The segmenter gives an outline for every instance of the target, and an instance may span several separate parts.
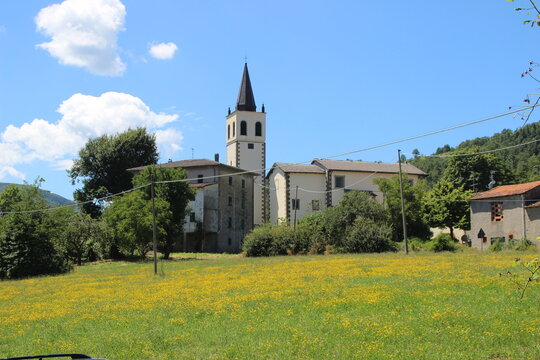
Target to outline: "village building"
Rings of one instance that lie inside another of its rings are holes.
[[[247,64],[245,64],[239,92],[234,113],[229,110],[226,119],[226,163],[230,166],[246,169],[252,171],[257,174],[254,180],[255,184],[253,201],[254,215],[254,224],[259,225],[264,222],[265,204],[263,185],[266,169],[266,115],[264,103],[259,113],[257,109],[249,75]]]
[[[283,221],[287,221],[292,224],[308,215],[336,205],[347,192],[354,191],[363,191],[368,193],[376,200],[383,203],[385,198],[373,180],[380,178],[390,178],[399,173],[399,163],[392,163],[314,159],[310,164],[275,163],[266,177],[267,197],[268,220],[274,224]],[[415,183],[428,175],[411,164],[402,164],[402,170],[408,177],[409,181]]]
[[[253,229],[253,200],[254,178],[256,174],[228,165],[220,163],[217,155],[216,161],[205,159],[198,159],[175,161],[170,161],[156,166],[167,168],[183,168],[186,172],[190,187],[196,191],[195,199],[188,204],[188,213],[184,221],[184,236],[175,242],[174,251],[193,252],[222,252],[235,253],[240,252],[244,236]],[[135,174],[142,170],[147,166],[145,166],[128,169]]]
[[[526,239],[530,240],[538,246],[540,242],[536,239],[540,236],[540,181],[521,184],[499,186],[485,192],[479,193],[470,199],[471,229],[470,235],[473,247],[485,250],[497,240],[504,244],[513,239],[517,240]]]

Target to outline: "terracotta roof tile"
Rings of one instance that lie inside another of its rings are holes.
[[[523,183],[525,184],[505,185],[499,186],[485,192],[479,193],[471,198],[470,200],[475,200],[493,198],[524,194],[540,186],[540,181],[534,181],[536,182]]]
[[[371,162],[343,160],[332,160],[316,159],[311,163],[315,165],[320,164],[321,167],[334,171],[360,171],[367,172],[390,173],[399,174],[399,163],[393,163]],[[411,164],[402,163],[402,171],[408,174],[423,176],[427,176],[427,174]]]
[[[191,188],[203,188],[207,186],[217,184],[216,182],[208,182],[204,183],[190,183],[189,186]]]
[[[315,173],[324,174],[325,172],[320,167],[313,165],[296,164],[290,163],[275,163],[274,165],[275,167],[279,167],[281,169],[286,173]]]

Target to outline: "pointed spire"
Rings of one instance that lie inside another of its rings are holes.
[[[247,63],[245,63],[243,75],[239,92],[236,106],[236,110],[241,111],[251,111],[256,112],[256,106],[254,97],[251,85],[249,74],[247,66]]]

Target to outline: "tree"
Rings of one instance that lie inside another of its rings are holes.
[[[472,191],[464,190],[463,186],[456,187],[453,183],[446,180],[440,180],[431,191],[427,193],[424,199],[424,207],[425,219],[429,225],[433,227],[444,228],[449,227],[451,239],[454,239],[454,228],[470,229],[470,209],[468,201],[472,195]]]
[[[133,174],[126,170],[130,168],[157,163],[158,155],[155,136],[143,128],[129,129],[122,133],[110,136],[106,135],[89,140],[79,152],[79,158],[75,160],[72,167],[68,172],[73,184],[81,182],[83,186],[74,192],[74,199],[79,202],[86,202],[131,189]],[[83,211],[95,218],[99,217],[103,211],[103,205],[98,202],[90,202],[83,205]]]
[[[70,267],[69,263],[64,259],[54,246],[52,237],[54,233],[52,217],[50,211],[34,211],[49,207],[39,186],[43,180],[39,179],[32,185],[12,185],[6,188],[0,195],[0,209],[4,214],[0,216],[0,278],[16,278],[39,275],[60,273],[68,271]]]
[[[379,245],[370,245],[365,243],[365,238],[358,237],[359,232],[368,232],[367,227],[378,227],[382,229],[389,228],[389,214],[388,210],[371,198],[369,194],[359,191],[351,191],[343,197],[338,205],[327,209],[323,212],[310,215],[301,220],[300,224],[308,226],[312,231],[311,237],[313,242],[312,245],[320,251],[327,245],[333,246],[337,251],[348,252],[350,251],[355,252],[364,249],[382,249]],[[385,234],[388,232],[382,231],[383,232],[370,231],[369,234]],[[380,236],[372,240],[380,244]],[[366,226],[361,226],[356,222],[366,222]],[[356,229],[355,233],[351,233],[351,229]],[[389,245],[391,241],[387,241],[383,243]]]
[[[136,251],[141,259],[145,258],[147,252],[151,250],[153,237],[152,202],[147,199],[146,195],[142,190],[137,190],[128,193],[114,200],[109,207],[107,207],[103,215],[104,220],[112,230],[115,243],[121,252],[127,255],[133,256]],[[169,227],[172,220],[172,215],[168,202],[160,198],[155,198],[156,220],[156,225],[159,237],[162,238],[166,236],[166,229]]]
[[[428,240],[431,234],[430,229],[423,216],[423,204],[422,200],[427,189],[427,186],[424,180],[412,185],[406,175],[403,182],[403,193],[405,202],[406,222],[408,235],[414,237],[418,237],[424,240]],[[399,175],[396,175],[391,178],[380,178],[373,180],[383,194],[385,203],[390,213],[391,222],[394,226],[393,237],[395,241],[400,241],[403,237],[403,229]]]
[[[462,187],[467,190],[471,190],[474,192],[488,190],[488,186],[493,178],[496,186],[500,185],[513,184],[516,180],[515,176],[508,166],[502,160],[492,153],[467,156],[457,156],[451,157],[443,175],[443,179],[451,183],[457,188]],[[474,153],[479,152],[479,148],[475,147],[461,150],[455,153],[457,155],[461,153]]]
[[[109,241],[109,237],[108,230],[103,221],[97,220],[86,214],[74,211],[64,215],[64,218],[67,223],[63,227],[55,242],[56,247],[62,252],[67,259],[79,265],[86,261],[94,261],[103,257],[106,250],[106,245]]]
[[[164,254],[164,258],[168,259],[174,245],[174,241],[180,237],[183,231],[183,227],[187,206],[190,200],[194,200],[195,192],[191,189],[186,181],[181,181],[177,182],[160,184],[155,184],[155,197],[163,200],[168,203],[171,214],[171,220],[165,228],[166,234],[166,240],[160,250]],[[133,185],[136,187],[143,186],[152,182],[180,180],[186,179],[186,174],[183,169],[175,168],[168,168],[153,166],[148,166],[133,178]],[[151,200],[151,190],[149,186],[141,190],[145,193],[145,200]]]

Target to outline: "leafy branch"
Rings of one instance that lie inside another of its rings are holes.
[[[524,262],[520,259],[518,257],[512,266],[518,268],[522,271],[515,272],[507,271],[506,275],[517,287],[520,292],[520,299],[523,299],[525,293],[528,287],[534,282],[540,282],[540,258],[536,258],[528,262]],[[498,274],[501,276],[503,274]]]
[[[536,19],[530,19],[523,21],[523,24],[529,24],[532,28],[535,24],[540,27],[540,10],[539,8],[533,0],[528,0],[531,5],[531,7],[527,8],[515,8],[516,11],[524,11],[528,14],[526,15],[531,15],[531,12],[536,12]],[[516,0],[508,0],[507,1],[513,2]]]

